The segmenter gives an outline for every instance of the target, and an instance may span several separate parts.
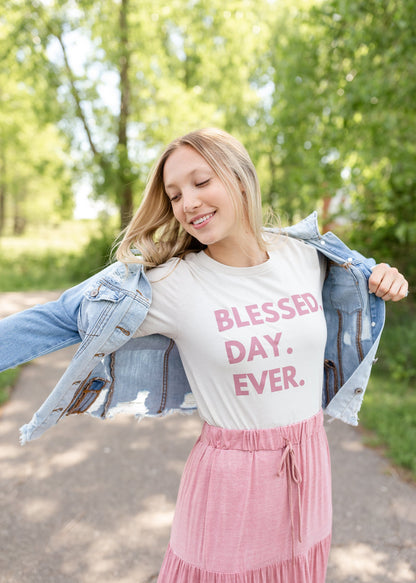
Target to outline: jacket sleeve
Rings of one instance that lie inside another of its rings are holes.
[[[37,357],[74,344],[80,341],[77,323],[77,318],[80,304],[83,297],[83,293],[90,280],[86,280],[80,284],[64,292],[59,299],[42,305],[38,305],[0,320],[0,372],[31,360]]]

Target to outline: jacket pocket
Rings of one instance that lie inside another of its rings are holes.
[[[126,296],[125,292],[121,288],[113,287],[106,285],[102,282],[96,282],[94,285],[87,289],[84,295],[87,300],[93,302],[101,301],[103,300],[113,302],[118,302]]]
[[[330,262],[329,273],[325,285],[329,292],[329,298],[332,305],[335,309],[345,313],[352,313],[363,309],[364,305],[364,300],[361,295],[359,282],[352,270],[347,267]]]

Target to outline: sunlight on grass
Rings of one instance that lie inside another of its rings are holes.
[[[10,369],[0,373],[0,406],[8,400],[12,387],[16,381],[20,371],[18,367],[14,369]]]
[[[8,236],[0,237],[0,261],[11,253],[13,256],[23,254],[28,252],[33,253],[43,253],[52,251],[75,252],[79,251],[88,241],[91,236],[97,232],[100,228],[99,222],[92,220],[80,220],[78,221],[64,221],[57,227],[42,225],[29,227],[24,235],[16,237]]]
[[[90,220],[64,222],[56,227],[41,226],[37,228],[31,227],[23,237],[6,237],[0,238],[0,291],[50,290],[68,288],[89,277],[104,267],[108,261],[109,252],[115,236],[115,225],[102,224],[98,221]]]
[[[414,316],[415,306],[410,302],[405,302],[396,305],[388,306],[387,322],[381,341],[378,357],[378,361],[373,370],[369,385],[360,414],[360,418],[364,426],[376,433],[366,443],[386,448],[386,453],[396,464],[409,470],[416,480],[416,455],[415,451],[416,435],[416,369],[414,357],[416,350],[416,321]]]

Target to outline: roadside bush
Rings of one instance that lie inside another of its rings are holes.
[[[409,300],[405,300],[397,304],[387,304],[387,310],[386,325],[382,337],[379,350],[380,361],[380,366],[389,376],[392,380],[409,385],[416,386],[416,361],[415,357],[416,351],[416,305]]]
[[[387,321],[378,352],[378,362],[374,367],[369,386],[360,415],[360,419],[365,427],[375,432],[374,436],[371,440],[371,444],[387,448],[386,454],[397,464],[410,470],[416,480],[416,454],[415,450],[416,436],[416,325],[415,317],[416,305],[407,300],[397,304],[388,304],[387,309]]]
[[[48,290],[68,288],[93,275],[108,264],[111,249],[114,239],[114,233],[108,229],[93,235],[88,242],[77,251],[65,251],[64,249],[30,250],[30,241],[25,251],[8,249],[1,254],[0,265],[0,291],[24,291],[41,289]]]
[[[0,373],[0,406],[8,400],[10,393],[15,382],[19,374],[20,370],[19,368],[15,368],[4,371]]]
[[[88,242],[77,255],[70,258],[68,262],[68,273],[73,281],[77,283],[93,275],[108,265],[110,261],[110,256],[115,237],[115,233],[109,230],[104,230],[97,234],[92,236]]]

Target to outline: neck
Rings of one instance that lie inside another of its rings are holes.
[[[255,240],[249,243],[245,242],[244,247],[237,244],[233,245],[222,245],[219,243],[207,246],[205,253],[210,257],[220,263],[234,267],[250,267],[261,264],[268,260],[268,256],[267,252],[261,249]]]

